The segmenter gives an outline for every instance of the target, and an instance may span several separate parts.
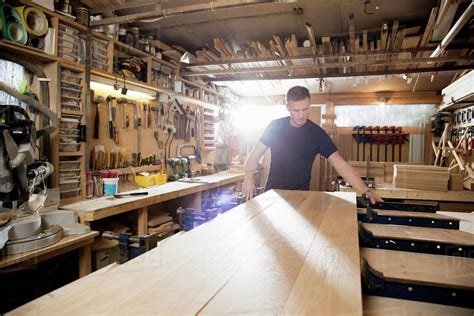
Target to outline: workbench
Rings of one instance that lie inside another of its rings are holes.
[[[40,314],[46,315],[65,314],[124,314],[149,315],[242,314],[246,313],[259,314],[362,315],[361,271],[360,266],[356,204],[354,193],[337,193],[271,190],[243,204],[188,232],[179,233],[158,243],[156,248],[122,265],[112,264],[85,277],[37,299],[12,311],[11,315]]]
[[[137,190],[135,191],[148,192],[147,196],[135,196],[120,198],[116,198],[112,196],[106,196],[99,198],[87,200],[61,207],[62,209],[74,211],[79,217],[81,223],[87,225],[94,221],[134,210],[138,210],[138,234],[147,234],[148,220],[148,206],[182,197],[188,197],[193,200],[195,205],[200,204],[200,192],[214,188],[242,181],[244,177],[244,173],[221,172],[212,175],[193,178],[187,180],[190,182],[181,181],[169,182],[165,184]]]
[[[49,246],[39,249],[22,253],[8,255],[4,257],[0,257],[0,269],[11,268],[17,268],[21,266],[29,266],[73,250],[79,249],[79,274],[81,278],[91,272],[91,245],[94,241],[94,237],[99,234],[95,230],[84,234],[64,236],[61,240]]]

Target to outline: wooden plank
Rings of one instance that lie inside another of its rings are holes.
[[[440,214],[435,213],[421,212],[401,211],[391,210],[375,210],[378,215],[382,216],[401,217],[424,218],[430,219],[449,220],[458,220],[457,218]],[[358,214],[366,214],[367,210],[363,208],[358,208]]]
[[[450,201],[459,202],[470,203],[474,202],[474,194],[470,191],[449,191],[445,192],[437,191],[415,190],[411,189],[397,188],[391,183],[387,183],[377,182],[374,192],[382,198],[405,199],[421,200],[444,201]],[[341,188],[341,191],[346,192],[352,192],[351,189]]]
[[[331,209],[335,210],[339,216],[331,216],[329,211],[316,235],[301,271],[286,302],[284,310],[285,314],[331,315],[340,314],[359,314],[361,307],[359,296],[360,279],[357,275],[358,268],[356,266],[359,261],[359,254],[355,247],[357,241],[349,237],[354,234],[355,224],[355,210],[348,204],[350,197],[341,197],[340,201],[331,201]],[[331,284],[332,291],[325,286]],[[315,286],[317,283],[324,286]],[[350,207],[346,211],[344,207]],[[341,257],[342,253],[346,257]]]
[[[363,225],[377,237],[394,238],[408,240],[417,240],[433,242],[448,243],[459,245],[474,245],[474,234],[470,234],[465,232],[447,229],[418,227],[400,226],[394,225],[372,224],[364,223]]]
[[[382,273],[387,281],[410,282],[426,285],[437,285],[470,290],[474,290],[474,261],[470,258],[466,258],[399,251],[367,248],[361,248],[360,256],[366,260],[372,268]]]
[[[338,208],[330,196],[322,199],[321,203],[329,203],[329,208],[311,205],[315,200],[301,195],[302,202],[295,200],[289,203],[272,205],[272,212],[283,214],[277,219],[272,219],[270,224],[278,230],[270,237],[272,246],[259,249],[258,256],[250,252],[241,257],[246,259],[245,269],[238,271],[207,305],[199,314],[206,315],[215,315],[220,314],[224,311],[229,314],[243,314],[249,311],[256,313],[265,312],[270,310],[277,313],[281,310],[291,291],[294,283],[307,261],[306,255],[318,240],[314,236],[327,225],[324,221],[327,213]],[[299,216],[285,212],[284,208],[292,208],[296,210]],[[353,220],[353,211],[348,211],[348,218]],[[235,295],[239,295],[239,300],[235,300]],[[255,287],[249,285],[251,284],[259,284]],[[263,223],[260,229],[265,230]],[[318,284],[314,280],[309,283]],[[295,195],[291,193],[288,197]]]
[[[211,312],[212,307],[217,307],[217,314],[234,311],[240,314],[251,312],[258,314],[271,312],[282,313],[286,303],[293,301],[292,292],[299,284],[303,271],[326,271],[323,282],[308,283],[311,289],[325,294],[323,296],[309,297],[312,301],[305,306],[309,314],[317,314],[319,310],[325,310],[332,314],[336,312],[358,315],[362,314],[362,305],[354,194],[284,191],[267,192],[199,227],[160,242],[156,248],[129,262],[107,268],[57,290],[15,310],[12,314],[38,313],[53,314],[59,310],[63,313],[78,314],[124,313],[129,314],[194,314]],[[344,304],[335,304],[334,301],[344,295]],[[343,211],[342,217],[327,215]],[[313,310],[309,305],[318,305]]]
[[[364,316],[396,316],[400,315],[411,316],[443,316],[447,315],[466,316],[472,316],[472,310],[458,307],[407,300],[398,299],[375,296],[370,296],[364,295],[363,300]]]

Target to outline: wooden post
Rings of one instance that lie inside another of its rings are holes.
[[[87,275],[91,272],[91,246],[92,245],[88,244],[80,248],[79,249],[79,277],[83,277]]]
[[[148,208],[146,205],[145,207],[138,209],[138,234],[140,235],[144,235],[148,234]]]

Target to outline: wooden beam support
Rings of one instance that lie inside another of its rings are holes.
[[[375,105],[379,104],[379,98],[383,97],[387,98],[387,104],[439,104],[442,100],[442,96],[435,92],[428,91],[430,92],[418,92],[414,93],[410,92],[384,92],[362,93],[344,93],[322,94],[311,94],[311,104],[326,104],[327,102],[331,102],[335,105]],[[285,95],[279,96],[267,96],[268,100],[261,97],[250,97],[241,99],[241,102],[252,104],[277,104],[285,101]]]
[[[386,75],[416,73],[423,73],[430,72],[428,73],[448,71],[455,71],[469,69],[474,69],[474,65],[461,65],[457,66],[446,66],[411,69],[399,69],[384,71],[372,71],[356,72],[348,74],[335,73],[329,74],[324,74],[324,78],[331,78],[340,77],[338,78],[348,77]],[[322,77],[316,74],[294,75],[290,76],[274,75],[271,76],[267,75],[260,75],[250,74],[248,75],[241,75],[233,76],[233,75],[211,78],[204,78],[204,81],[209,82],[220,81],[218,82],[229,81],[263,80],[271,80],[294,79],[317,78]]]
[[[293,65],[288,65],[283,69],[280,67],[266,67],[244,68],[225,70],[211,70],[190,72],[190,71],[181,73],[182,76],[195,76],[218,75],[241,74],[261,73],[270,72],[276,72],[284,70],[293,70],[304,69],[309,70],[322,68],[325,69],[343,67],[348,67],[374,65],[381,65],[402,64],[406,65],[422,63],[470,61],[474,59],[470,56],[454,56],[450,57],[423,58],[409,59],[392,59],[394,60],[387,59],[374,61],[366,60],[353,61],[340,63],[341,62],[331,62],[318,65],[311,64]],[[432,72],[436,71],[436,67],[432,67]]]
[[[439,45],[431,55],[429,56],[434,58],[440,56],[466,23],[470,20],[474,13],[474,2],[471,2],[467,8],[455,24],[450,30]]]

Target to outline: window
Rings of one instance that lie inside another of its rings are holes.
[[[343,106],[335,106],[336,124],[339,127],[350,127],[359,125],[374,126],[417,126],[421,123],[429,123],[430,117],[436,113],[436,106],[432,104],[412,104],[408,105],[381,105],[355,106],[351,105]]]
[[[5,60],[0,60],[0,82],[6,84],[15,89],[20,91],[24,77],[24,70],[22,66]],[[0,104],[13,105],[20,105],[21,103],[20,101],[12,96],[1,90],[0,91]]]

